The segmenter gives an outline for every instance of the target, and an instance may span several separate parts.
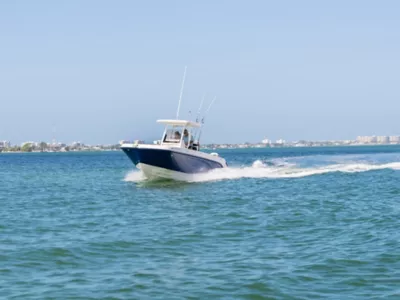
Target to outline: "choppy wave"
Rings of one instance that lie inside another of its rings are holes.
[[[188,182],[201,182],[227,180],[234,180],[244,178],[298,178],[335,172],[349,173],[364,172],[376,170],[387,169],[400,170],[400,162],[394,162],[382,164],[360,163],[355,162],[351,163],[335,164],[322,166],[306,167],[299,167],[292,163],[281,161],[283,162],[271,164],[260,160],[255,160],[251,166],[237,167],[232,167],[221,169],[216,169],[204,174],[199,174],[192,176],[187,179]],[[124,181],[137,182],[146,181],[145,176],[139,171],[130,171],[125,177]]]

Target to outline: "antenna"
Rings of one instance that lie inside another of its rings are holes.
[[[185,81],[187,66],[185,66],[184,74],[181,88],[179,100],[177,112],[176,119],[180,118],[179,117],[179,115],[181,103],[183,92],[184,85]]]
[[[197,123],[200,115],[204,100],[205,96],[205,94],[204,94],[201,101],[200,106],[198,110],[198,112],[196,117],[196,121]]]

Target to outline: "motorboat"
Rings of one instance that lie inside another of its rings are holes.
[[[146,178],[153,179],[169,179],[181,181],[187,181],[192,179],[197,174],[209,172],[210,170],[227,167],[226,161],[216,153],[207,153],[200,150],[200,137],[202,124],[198,122],[175,119],[169,119],[165,120],[158,120],[157,122],[164,125],[165,127],[162,139],[152,144],[144,144],[138,141],[133,143],[125,143],[121,145],[121,148],[134,164],[137,168],[141,170]]]
[[[138,168],[142,171],[145,176],[150,179],[171,179],[181,181],[187,181],[192,180],[195,175],[208,172],[215,169],[228,167],[226,161],[216,153],[207,153],[200,150],[200,139],[205,116],[215,101],[215,97],[201,119],[199,118],[204,99],[204,96],[201,102],[196,121],[191,121],[179,119],[179,115],[186,73],[186,66],[185,68],[177,110],[176,119],[165,119],[156,121],[165,127],[162,139],[152,144],[145,144],[139,141],[133,143],[123,142],[121,148],[134,164]]]

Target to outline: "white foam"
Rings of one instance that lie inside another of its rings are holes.
[[[216,169],[204,174],[195,175],[193,182],[201,182],[223,180],[230,180],[244,178],[297,178],[328,173],[337,172],[350,173],[371,171],[374,170],[387,169],[400,170],[400,162],[394,162],[380,165],[374,164],[359,163],[339,164],[316,167],[302,168],[295,167],[291,165],[285,166],[272,167],[266,166],[262,161],[255,161],[251,167],[233,168]]]
[[[146,180],[146,178],[142,172],[140,171],[131,171],[125,176],[124,181],[129,182],[140,182]]]
[[[263,168],[267,167],[261,160],[257,160],[253,162],[252,167],[255,168]]]
[[[215,169],[209,172],[192,176],[189,182],[202,182],[226,180],[234,180],[244,178],[298,178],[335,172],[349,173],[364,172],[376,170],[387,169],[400,170],[400,162],[394,162],[382,164],[378,164],[359,162],[349,162],[322,166],[306,167],[299,167],[293,163],[289,163],[283,159],[278,161],[273,161],[272,166],[267,164],[260,160],[254,161],[251,166],[239,167],[232,167],[220,169]],[[129,172],[125,177],[123,181],[136,182],[148,181],[141,171],[137,170]]]

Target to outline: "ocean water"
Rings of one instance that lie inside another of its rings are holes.
[[[167,181],[157,182],[145,180],[122,152],[0,154],[0,299],[400,299],[400,147],[396,146],[372,147],[302,148],[225,150],[219,152],[231,167],[199,176],[192,182],[179,183]]]

